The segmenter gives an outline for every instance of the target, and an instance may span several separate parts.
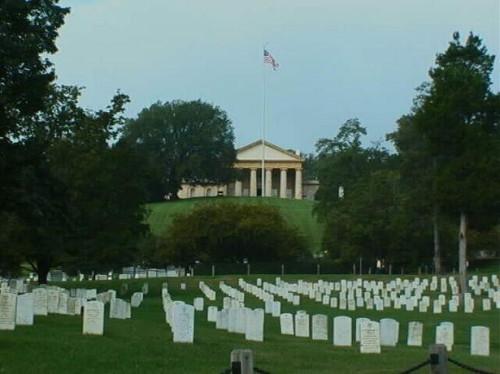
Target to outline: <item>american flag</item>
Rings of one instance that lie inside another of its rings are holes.
[[[278,70],[276,69],[280,66],[279,65],[271,54],[265,49],[264,50],[264,63],[268,63],[268,64],[272,65],[273,70]]]

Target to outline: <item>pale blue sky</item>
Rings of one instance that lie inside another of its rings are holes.
[[[217,105],[226,111],[233,122],[238,147],[259,139],[261,133],[263,101],[263,78],[262,45],[267,41],[269,50],[281,65],[276,73],[267,67],[267,140],[281,146],[311,153],[317,140],[322,137],[333,137],[342,123],[349,118],[358,117],[368,131],[367,141],[382,140],[385,134],[394,130],[397,118],[409,111],[417,86],[424,81],[437,53],[445,49],[454,31],[459,31],[464,39],[470,30],[480,35],[491,53],[498,55],[500,42],[500,0],[272,0],[62,0],[62,4],[72,8],[58,39],[59,52],[53,58],[60,83],[87,87],[80,103],[87,108],[97,109],[106,105],[118,88],[133,100],[127,107],[127,116],[134,116],[143,108],[157,101],[201,99]],[[500,65],[497,60],[493,78],[495,92],[500,89],[499,75]]]

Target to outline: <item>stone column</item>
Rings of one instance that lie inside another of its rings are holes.
[[[267,170],[266,168],[265,183],[265,196],[267,197],[271,197],[272,195],[272,170],[273,169],[269,168]]]
[[[286,198],[287,196],[287,190],[286,192],[287,186],[287,170],[286,168],[282,168],[281,170],[280,177],[280,198]]]
[[[252,168],[250,171],[250,196],[252,197],[256,197],[257,195],[257,170],[256,168]]]
[[[295,168],[295,199],[302,199],[302,169],[297,168],[296,170]]]
[[[240,197],[242,196],[242,181],[238,180],[236,180],[235,183],[235,196]]]

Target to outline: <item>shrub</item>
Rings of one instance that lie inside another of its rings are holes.
[[[199,205],[189,212],[175,216],[164,237],[159,240],[159,256],[165,261],[180,264],[189,264],[197,261],[204,262],[240,262],[246,260],[251,261],[295,260],[306,255],[305,239],[301,236],[296,228],[289,225],[282,216],[277,208],[269,206],[228,203]]]

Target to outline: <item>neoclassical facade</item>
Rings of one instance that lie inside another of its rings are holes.
[[[304,193],[304,187],[310,184],[304,184],[302,175],[303,169],[303,161],[299,154],[288,151],[268,142],[259,140],[237,150],[237,156],[234,166],[239,172],[239,178],[235,182],[224,185],[199,185],[183,184],[178,197],[183,198],[203,197],[212,196],[246,196],[253,197],[260,196],[301,199],[305,196],[310,196],[310,193]],[[264,155],[264,173],[262,173],[262,159]],[[262,176],[264,180],[264,189],[262,189]]]

